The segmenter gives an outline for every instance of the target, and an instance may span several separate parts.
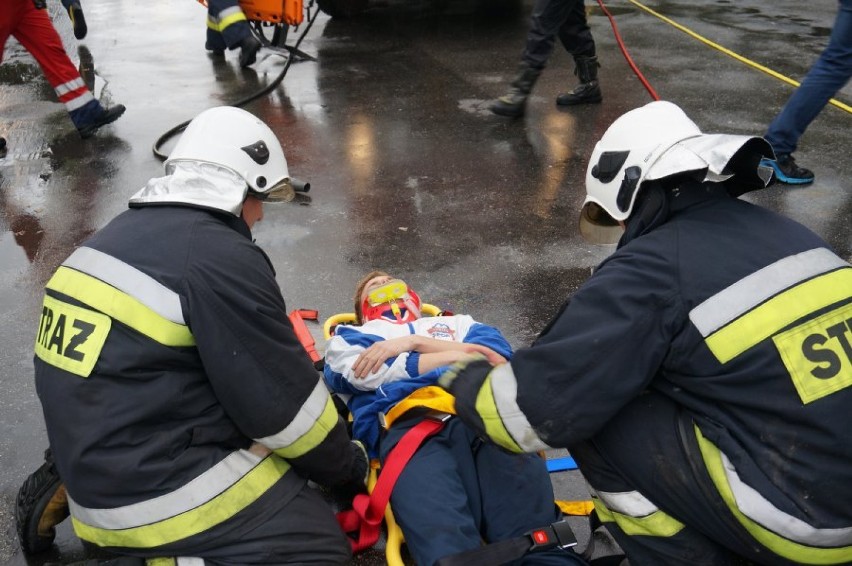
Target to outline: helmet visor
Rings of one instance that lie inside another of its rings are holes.
[[[264,192],[249,190],[249,194],[262,201],[267,202],[288,202],[294,200],[295,194],[290,178],[286,177]]]
[[[580,233],[585,240],[593,244],[613,244],[617,243],[623,233],[623,229],[619,223],[611,216],[607,213],[605,209],[595,202],[587,202],[582,208],[580,213],[579,224]]]

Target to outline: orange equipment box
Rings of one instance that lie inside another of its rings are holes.
[[[289,25],[299,25],[303,20],[303,0],[240,0],[239,3],[241,8],[249,20],[276,23],[283,23]]]

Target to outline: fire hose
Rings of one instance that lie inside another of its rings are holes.
[[[308,10],[309,14],[308,23],[305,28],[299,36],[294,46],[290,48],[291,54],[287,58],[286,62],[283,68],[273,81],[261,89],[227,105],[237,107],[242,107],[251,102],[273,91],[284,79],[293,61],[293,53],[297,52],[299,46],[310,30],[319,14],[318,7],[311,16],[310,12],[311,8],[314,4],[312,0],[308,6]],[[160,136],[152,146],[152,150],[155,156],[162,161],[166,160],[168,156],[159,150],[165,142],[185,129],[191,121],[191,119],[185,121],[170,129]],[[310,188],[310,183],[294,183],[294,189],[298,191],[307,192]]]

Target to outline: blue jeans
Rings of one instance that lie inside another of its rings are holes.
[[[778,158],[795,152],[799,139],[809,125],[833,96],[847,83],[852,73],[852,0],[840,0],[840,7],[832,31],[829,44],[814,64],[800,86],[792,95],[782,110],[771,123],[764,137],[772,146]]]

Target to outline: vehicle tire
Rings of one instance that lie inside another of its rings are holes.
[[[348,19],[356,16],[365,10],[369,0],[317,0],[317,4],[321,10],[333,18]]]

